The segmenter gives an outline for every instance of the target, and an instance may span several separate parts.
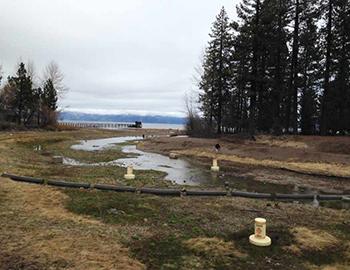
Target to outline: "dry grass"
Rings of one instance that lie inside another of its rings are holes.
[[[0,269],[20,269],[18,261],[24,265],[43,266],[23,269],[144,269],[168,269],[187,269],[217,269],[219,265],[226,265],[223,269],[233,269],[241,263],[240,269],[252,269],[261,261],[255,257],[254,250],[244,247],[246,243],[238,237],[231,241],[231,234],[244,230],[244,241],[253,230],[253,226],[246,233],[247,226],[252,226],[255,215],[262,213],[274,227],[295,226],[300,229],[309,226],[333,233],[330,228],[350,219],[349,212],[323,208],[316,210],[309,205],[281,203],[277,205],[268,206],[266,201],[251,200],[240,198],[161,198],[150,196],[141,196],[104,193],[96,191],[66,191],[45,186],[37,186],[0,179]],[[0,170],[25,175],[35,175],[39,172],[55,172],[54,177],[79,180],[80,174],[90,176],[89,181],[105,181],[96,172],[86,168],[81,168],[78,173],[72,174],[62,170],[49,162],[47,157],[32,151],[32,144],[43,144],[45,150],[56,151],[66,150],[75,140],[119,136],[129,134],[125,132],[115,133],[107,131],[80,130],[69,132],[32,132],[4,133],[0,134]],[[286,255],[289,260],[296,263],[304,263],[308,259],[277,248],[269,258],[279,263],[279,257]],[[231,158],[245,164],[258,164],[272,161],[265,166],[281,166],[273,161],[242,158],[226,153],[218,158]],[[94,215],[95,205],[101,210],[118,209],[118,214],[106,214],[104,220],[102,215]],[[83,211],[79,214],[67,206],[76,198]],[[332,267],[343,267],[343,261],[337,260],[324,263]],[[295,252],[303,251],[308,245],[295,241]],[[212,157],[209,146],[205,146],[199,155]],[[193,148],[192,144],[178,148],[169,147],[169,151]],[[344,231],[344,236],[340,233],[336,234],[340,241],[349,241]],[[307,242],[320,241],[310,238]],[[176,255],[179,249],[183,251]]]
[[[6,200],[6,205],[0,205],[1,214],[0,223],[0,240],[2,251],[22,257],[29,261],[38,261],[44,265],[60,262],[62,268],[69,269],[145,269],[142,264],[129,256],[129,250],[120,244],[118,227],[107,226],[98,221],[71,213],[64,209],[64,201],[68,198],[60,192],[48,187],[33,186],[26,184],[15,183],[0,178],[1,184],[0,189],[2,198]],[[6,269],[13,267],[7,264]]]
[[[216,154],[209,150],[200,148],[195,148],[191,149],[174,151],[176,153],[182,155],[191,156],[212,158],[216,157],[220,160],[228,161],[240,164],[248,165],[261,166],[273,168],[287,169],[289,170],[307,174],[312,174],[328,176],[334,176],[339,177],[350,178],[350,166],[339,164],[323,163],[301,162],[292,162],[273,160],[260,160],[252,158],[246,157],[240,157],[236,155]]]
[[[80,215],[76,215],[66,210],[65,205],[65,201],[69,199],[69,197],[60,191],[46,186],[33,186],[25,184],[21,184],[11,183],[12,185],[16,185],[16,191],[15,195],[19,195],[16,198],[17,203],[23,205],[23,211],[36,211],[36,214],[41,216],[44,218],[48,218],[53,220],[57,219],[62,221],[66,220],[67,221],[82,222],[87,224],[90,223],[96,225],[102,226],[103,224],[96,220],[90,219]]]
[[[333,264],[335,265],[318,266],[311,265],[307,266],[308,269],[313,270],[349,270],[349,265],[341,264]]]
[[[290,231],[294,236],[296,243],[286,248],[292,252],[300,255],[303,251],[321,251],[326,249],[331,248],[339,243],[338,239],[332,235],[324,231],[318,230],[312,230],[305,227],[298,227]]]
[[[72,125],[63,125],[59,124],[55,127],[60,131],[72,131],[80,129],[76,127],[75,127]]]
[[[184,243],[188,248],[196,253],[200,254],[204,254],[207,256],[216,257],[220,257],[234,255],[235,257],[242,258],[246,257],[248,255],[239,251],[235,246],[233,242],[227,242],[216,237],[210,238],[205,238],[201,237],[199,238],[193,238],[186,241]]]
[[[270,146],[283,147],[287,147],[299,149],[306,149],[309,147],[307,143],[299,141],[294,141],[287,137],[288,138],[283,139],[283,136],[282,138],[278,138],[271,136],[266,136],[260,135],[262,136],[258,136],[257,139],[256,143]]]

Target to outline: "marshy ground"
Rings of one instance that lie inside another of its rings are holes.
[[[20,183],[0,178],[0,269],[350,269],[350,210],[329,206],[316,208],[309,204],[273,202],[238,198],[174,198],[84,190],[61,189]],[[259,137],[255,143],[233,137],[211,140],[169,137],[160,137],[146,140],[138,144],[139,149],[166,154],[172,151],[196,161],[204,170],[209,168],[214,153],[212,147],[218,141],[222,147],[219,157],[224,174],[234,177],[244,177],[249,181],[259,181],[276,190],[296,185],[321,191],[341,193],[350,189],[350,138],[283,137],[278,139],[270,137]],[[137,178],[128,182],[122,178],[126,169],[114,166],[95,167],[71,166],[52,163],[52,156],[61,155],[88,163],[109,161],[124,157],[120,145],[107,150],[90,152],[73,150],[69,147],[79,140],[143,134],[167,134],[169,131],[132,131],[73,130],[57,132],[0,132],[0,171],[21,175],[95,183],[104,183],[137,186],[177,187],[164,180],[164,173],[153,171],[136,171]],[[274,244],[268,248],[252,247],[248,242],[248,236],[253,233],[253,219],[258,216],[264,216],[268,222],[268,233]]]

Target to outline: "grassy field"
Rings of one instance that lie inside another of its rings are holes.
[[[235,198],[174,198],[84,190],[59,189],[20,183],[0,178],[0,269],[350,269],[350,212],[344,209],[315,208],[307,204],[283,203]],[[108,183],[137,186],[167,186],[172,185],[163,180],[165,174],[154,171],[137,171],[137,179],[128,182],[122,178],[126,169],[115,167],[73,167],[52,163],[52,156],[61,155],[89,163],[108,161],[124,156],[119,147],[98,152],[71,151],[70,146],[80,140],[136,134],[137,130],[121,132],[90,130],[75,130],[77,131],[0,133],[0,171],[22,175],[96,183]],[[253,221],[256,216],[264,216],[268,222],[268,233],[274,244],[268,248],[258,248],[249,244],[248,238],[253,232]],[[33,151],[38,144],[42,147],[42,151]]]

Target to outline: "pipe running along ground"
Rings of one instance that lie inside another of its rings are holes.
[[[182,190],[172,189],[144,188],[138,189],[134,187],[110,185],[104,184],[95,184],[71,182],[56,180],[46,180],[38,178],[19,176],[6,173],[2,173],[2,177],[9,178],[14,181],[36,184],[44,184],[57,187],[87,189],[94,189],[106,191],[123,192],[147,194],[162,196],[192,196],[215,197],[231,196],[232,197],[240,197],[256,199],[283,200],[314,200],[315,198],[322,201],[329,201],[340,200],[349,201],[350,195],[339,195],[307,194],[290,194],[268,193],[260,193],[237,191],[230,190],[222,191],[189,190],[183,189]]]

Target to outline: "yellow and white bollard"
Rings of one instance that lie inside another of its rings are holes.
[[[133,173],[133,168],[132,166],[128,166],[127,169],[127,174],[124,175],[124,178],[128,180],[132,180],[135,179],[135,175]]]
[[[169,158],[172,159],[178,159],[178,155],[176,153],[170,152],[169,154]]]
[[[213,161],[211,169],[211,171],[216,172],[218,172],[220,169],[218,165],[218,162],[216,158],[214,158]]]
[[[250,243],[254,245],[263,247],[266,246],[270,246],[271,244],[271,238],[266,235],[266,219],[262,218],[256,218],[255,221],[255,233],[249,237],[249,239]]]

